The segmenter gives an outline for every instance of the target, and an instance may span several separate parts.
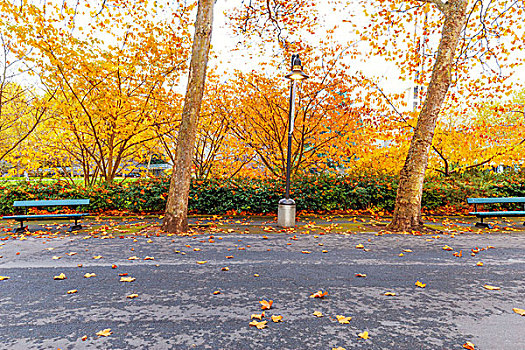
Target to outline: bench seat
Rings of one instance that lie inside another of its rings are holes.
[[[7,216],[3,216],[2,219],[13,219],[17,221],[23,221],[36,220],[50,218],[48,219],[61,218],[81,218],[79,217],[90,215],[87,213],[75,213],[69,214],[63,213],[65,214],[49,214],[27,215],[19,215]]]
[[[469,212],[469,215],[473,215],[477,217],[507,217],[505,216],[512,217],[525,217],[525,211],[496,211],[492,212]]]

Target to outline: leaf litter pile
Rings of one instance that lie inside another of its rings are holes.
[[[137,280],[121,268],[124,259],[129,264],[148,262],[148,266],[159,266],[158,259],[151,255],[137,255],[133,244],[138,242],[155,243],[151,238],[160,237],[171,237],[174,247],[172,251],[174,255],[190,257],[195,264],[214,269],[213,273],[229,273],[231,269],[235,269],[229,262],[233,262],[252,248],[239,239],[238,243],[225,249],[223,260],[219,262],[207,259],[206,254],[207,248],[223,240],[223,236],[231,234],[250,234],[249,220],[224,220],[220,217],[213,217],[215,223],[204,229],[195,230],[185,235],[163,234],[154,226],[145,221],[138,220],[123,227],[113,222],[79,233],[50,232],[40,231],[18,235],[7,235],[0,239],[0,248],[11,240],[26,241],[30,237],[44,240],[73,238],[85,240],[94,239],[124,239],[131,242],[129,255],[119,261],[117,265],[114,257],[86,252],[65,252],[59,255],[55,255],[52,248],[46,248],[51,260],[61,262],[74,258],[83,262],[76,265],[80,268],[77,276],[96,281],[98,277],[96,273],[82,269],[89,259],[97,261],[96,263],[114,271],[115,281],[131,285]],[[287,239],[284,248],[293,249],[294,244],[306,235],[314,238],[315,244],[307,249],[300,245],[296,253],[310,256],[330,254],[331,250],[326,248],[320,238],[327,234],[336,234],[344,236],[356,236],[359,231],[346,229],[337,223],[331,223],[332,217],[326,217],[324,224],[308,223],[298,229],[278,229],[271,223],[262,226],[262,241],[267,241],[276,234]],[[286,316],[286,300],[261,299],[258,303],[259,313],[253,313],[249,316],[248,327],[258,330],[266,330],[292,321]],[[351,325],[355,318],[367,318],[348,310],[342,310],[337,314],[332,314],[321,311],[323,304],[316,303],[315,298],[329,304],[336,297],[320,286],[304,295],[305,300],[311,299],[309,309],[304,310],[305,316],[322,319],[341,326]],[[462,227],[445,220],[443,225],[446,229],[436,232],[411,232],[402,234],[416,236],[427,236],[426,241],[430,243],[438,242],[441,236],[453,236],[474,231],[468,227]],[[439,250],[450,254],[450,258],[462,258],[469,256],[477,260],[478,254],[496,248],[489,245],[482,247],[473,247],[467,252],[442,243]],[[374,330],[355,329],[353,335],[355,341],[373,341]],[[361,251],[365,254],[373,249],[369,234],[355,245],[355,249]],[[378,237],[395,234],[381,229],[380,220],[371,219],[367,225],[377,228],[373,236]],[[432,289],[432,283],[416,275],[413,282],[413,289]],[[78,337],[83,341],[93,337],[110,337],[115,331],[107,327],[90,336],[84,335]],[[58,269],[52,280],[59,281],[74,277]],[[404,258],[418,252],[408,247],[399,250],[398,258]],[[399,292],[385,286],[382,296],[396,299]],[[486,283],[479,286],[488,291],[499,292],[503,287]],[[65,289],[62,293],[76,297],[82,296],[82,289]],[[353,275],[358,279],[365,281],[375,277],[356,270]],[[525,316],[524,304],[509,310],[518,316]],[[123,299],[141,299],[136,291],[121,294]],[[210,294],[216,297],[224,296],[227,291],[214,289]],[[10,276],[0,276],[1,283],[9,283],[14,279]],[[466,340],[462,347],[475,349],[475,344]],[[483,261],[477,261],[472,265],[479,269],[484,266]],[[478,230],[478,235],[489,231],[498,232],[498,225],[495,230]],[[181,236],[185,238],[186,245],[178,245]],[[260,274],[254,273],[252,278],[258,278]],[[361,219],[353,218],[355,224]],[[332,349],[345,349],[342,347],[335,347]],[[231,229],[235,224],[238,229]],[[506,233],[512,229],[505,228]],[[139,230],[132,229],[139,226]]]

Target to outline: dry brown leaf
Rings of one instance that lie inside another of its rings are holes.
[[[318,311],[314,311],[313,314],[314,316],[318,317],[322,317],[325,316],[321,313],[323,312]]]
[[[126,298],[133,299],[138,297],[138,294],[129,294],[131,295],[127,295]]]
[[[219,291],[215,291],[214,290],[213,295],[217,295],[222,293]]]
[[[264,319],[265,315],[265,311],[264,311],[260,314],[253,314],[251,315],[251,319],[255,319],[262,320],[263,317]]]
[[[362,278],[367,277],[367,275],[362,273],[358,273],[354,275],[356,276],[354,277],[364,277]]]
[[[271,308],[273,304],[273,300],[263,300],[258,302],[261,304],[261,308],[262,310],[266,310],[271,309]]]
[[[339,323],[344,324],[349,324],[349,321],[353,318],[351,317],[346,317],[342,315],[336,315],[336,319],[337,319]]]
[[[425,288],[426,286],[427,285],[423,283],[418,280],[418,281],[415,282],[415,285],[420,288]]]
[[[109,328],[107,329],[105,329],[96,333],[96,335],[101,336],[107,337],[108,336],[112,334],[111,329]]]
[[[515,308],[511,309],[516,313],[522,316],[525,316],[525,309]]]
[[[11,277],[5,276],[0,276],[0,281],[6,280],[10,278]]]
[[[359,244],[354,247],[357,249],[364,249],[364,245],[363,244]]]
[[[409,253],[414,252],[410,249],[404,249],[403,252]]]
[[[250,326],[254,326],[258,329],[263,329],[267,327],[267,320],[259,322],[255,320],[254,320],[249,323]]]
[[[120,282],[131,282],[135,281],[135,278],[131,277],[121,277]]]
[[[66,255],[71,256],[78,254],[75,252],[68,252],[70,253],[66,253]]]
[[[369,335],[368,331],[364,331],[364,332],[358,334],[358,338],[359,337],[363,339],[369,339]]]
[[[335,348],[330,349],[332,350],[345,350],[347,349],[342,347],[339,347]]]
[[[282,322],[283,316],[279,315],[272,315],[271,318],[272,321],[276,323],[278,322]]]
[[[88,340],[87,339],[87,335],[83,335],[85,336],[82,336],[81,340],[84,341]]]
[[[142,260],[154,260],[154,257],[148,256],[147,256]]]
[[[229,267],[222,267],[221,270],[224,271],[229,271]]]
[[[102,258],[102,256],[98,255],[97,256],[93,256],[93,259],[97,260]]]
[[[453,249],[453,248],[447,245],[446,244],[443,248],[442,246],[442,249],[448,251],[452,251]]]
[[[201,249],[199,248],[195,248],[192,250],[197,251],[201,251]]]
[[[306,254],[311,254],[311,252],[306,250],[302,250],[304,251],[301,251],[301,253]]]
[[[328,253],[328,251],[326,250],[322,250],[322,253]]]
[[[396,296],[396,293],[394,292],[385,292],[384,295],[387,296]]]
[[[322,291],[318,291],[316,292],[311,295],[310,294],[310,298],[323,298],[329,294],[325,291],[324,292]]]
[[[226,259],[232,259],[235,257],[231,256],[226,256]]]
[[[97,275],[94,273],[86,273],[84,276],[84,278],[89,278],[94,277]]]
[[[479,266],[483,266],[484,265],[483,262],[479,262],[475,265]]]
[[[73,294],[78,292],[78,290],[76,289],[72,289],[74,290],[69,290],[68,289],[67,294]]]
[[[127,259],[129,260],[137,260],[140,258],[136,256],[132,256]]]
[[[61,259],[61,256],[53,256],[52,259],[55,260]]]
[[[64,273],[60,273],[58,276],[54,276],[54,280],[63,280],[67,278],[65,274]]]
[[[205,264],[208,262],[206,261],[198,261],[195,263],[200,264]]]
[[[499,290],[502,288],[500,287],[488,285],[483,285],[483,289],[484,288],[488,290]]]
[[[397,256],[402,257],[405,255],[402,253],[401,253]]]

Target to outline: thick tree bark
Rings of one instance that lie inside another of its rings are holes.
[[[212,30],[214,0],[199,0],[195,28],[194,41],[192,47],[192,53],[187,87],[176,149],[175,162],[171,179],[165,215],[161,229],[166,232],[177,233],[186,232],[188,228],[188,222],[187,218],[189,190],[191,181],[191,169],[196,137],[197,119],[199,114],[204,90]]]
[[[451,82],[451,70],[456,50],[462,30],[466,22],[466,11],[468,0],[450,0],[446,2],[439,0],[427,0],[436,4],[443,13],[444,21],[440,43],[425,101],[419,116],[417,124],[404,165],[400,173],[393,219],[388,226],[388,230],[399,231],[405,231],[416,230],[422,227],[421,210],[421,203],[424,178],[428,164],[428,160],[438,116]]]

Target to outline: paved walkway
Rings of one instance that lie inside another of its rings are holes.
[[[200,218],[196,221],[216,223],[193,236],[156,236],[153,219],[95,222],[90,227],[91,236],[81,232],[70,236],[62,231],[51,237],[28,237],[0,241],[0,276],[11,277],[0,282],[0,349],[330,349],[340,347],[348,349],[462,349],[466,340],[474,343],[477,349],[525,349],[525,318],[512,311],[513,307],[525,309],[525,235],[519,222],[500,223],[508,228],[505,232],[457,233],[472,227],[463,219],[445,221],[448,232],[429,235],[378,235],[373,231],[378,222],[351,218],[325,218],[309,218],[293,233],[277,232],[267,219],[250,220],[241,218],[205,220]],[[265,311],[266,329],[259,329],[249,326],[252,314],[262,314],[260,300],[274,300],[271,309]],[[338,323],[337,315],[352,317],[348,324]],[[324,298],[309,298],[319,290],[328,292]],[[110,328],[109,337],[97,336],[97,332]],[[271,315],[282,315],[282,322],[272,323]],[[353,228],[355,222],[370,233],[361,233]],[[501,290],[486,290],[483,285],[499,286]],[[133,282],[119,282],[122,277],[136,278]],[[369,340],[357,337],[368,330]],[[62,272],[68,279],[54,280]],[[416,287],[416,281],[426,284],[425,288]],[[85,273],[95,273],[95,277],[85,278]],[[323,317],[313,316],[317,310]]]

